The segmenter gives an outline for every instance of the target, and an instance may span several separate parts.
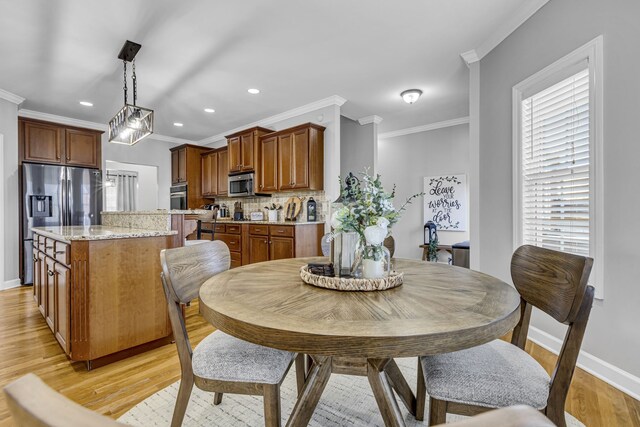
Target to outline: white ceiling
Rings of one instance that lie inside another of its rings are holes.
[[[156,133],[196,141],[336,94],[347,99],[342,114],[355,119],[376,114],[384,119],[379,130],[388,131],[461,117],[468,115],[468,69],[459,54],[478,47],[534,0],[325,0],[319,1],[297,0],[173,0],[0,0],[0,88],[27,98],[20,108],[105,124],[123,104],[122,63],[116,57],[126,38],[143,45],[136,58],[139,87],[138,104],[156,110]],[[407,88],[419,88],[425,93],[415,105],[406,105],[398,94]],[[249,95],[246,89],[254,87],[263,91],[258,95]],[[94,102],[92,109],[80,105],[80,99]],[[205,106],[215,108],[215,114],[204,113]],[[172,122],[184,122],[183,128],[173,127]]]

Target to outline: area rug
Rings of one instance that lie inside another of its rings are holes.
[[[349,426],[356,427],[384,426],[369,384],[367,378],[333,374],[329,381],[309,425],[315,427]],[[262,397],[225,394],[220,405],[213,406],[213,393],[203,392],[194,386],[183,425],[187,427],[212,426],[247,426],[258,427],[264,425]],[[170,426],[179,383],[177,382],[145,399],[122,416],[117,421],[134,426]],[[291,369],[284,381],[281,388],[282,426],[286,424],[286,419],[293,408],[297,394],[294,369]],[[415,358],[395,359],[415,393],[417,363]],[[408,426],[425,426],[426,422],[417,421],[399,401],[399,405]],[[583,424],[570,415],[566,414],[567,425],[571,427],[584,427]],[[447,422],[458,420],[465,417],[448,414]],[[429,413],[427,408],[425,416]]]

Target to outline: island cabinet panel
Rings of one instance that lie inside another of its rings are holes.
[[[57,340],[65,352],[69,355],[70,349],[70,269],[60,263],[55,263],[54,267],[55,293],[55,322],[54,333]]]
[[[260,153],[262,161],[261,173],[259,179],[259,188],[260,192],[273,192],[278,191],[278,171],[277,167],[278,161],[278,137],[272,137],[264,136],[260,142]]]
[[[53,123],[21,118],[19,118],[19,155],[20,161],[43,163],[95,168],[101,168],[101,136],[103,132],[89,129],[75,128]]]
[[[160,279],[161,268],[159,254],[162,249],[173,247],[173,236],[127,238],[103,240],[76,240],[69,242],[60,241],[47,237],[45,246],[34,249],[37,266],[44,266],[35,280],[35,297],[48,324],[64,352],[74,361],[86,361],[88,369],[170,342],[171,334],[166,301]],[[36,234],[36,241],[46,239]]]
[[[46,318],[47,290],[47,272],[46,257],[44,252],[38,251],[38,273],[38,298],[37,300],[38,308],[42,315]],[[34,269],[34,280],[36,274]]]

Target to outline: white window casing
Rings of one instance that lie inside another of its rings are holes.
[[[514,249],[525,243],[592,257],[594,265],[589,282],[596,290],[596,298],[602,299],[604,295],[603,240],[603,137],[603,37],[601,35],[513,87],[513,223]]]

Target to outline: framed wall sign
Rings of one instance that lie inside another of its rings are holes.
[[[424,222],[431,220],[437,224],[438,230],[449,231],[467,231],[467,188],[466,175],[462,174],[460,175],[448,175],[424,177]]]

